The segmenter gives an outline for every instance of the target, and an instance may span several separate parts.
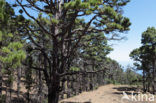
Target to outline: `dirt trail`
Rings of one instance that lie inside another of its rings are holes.
[[[137,95],[135,96],[135,94],[137,90],[137,88],[125,86],[122,86],[118,85],[119,86],[114,85],[108,85],[100,87],[97,90],[88,92],[84,92],[79,95],[76,96],[71,98],[65,99],[59,102],[61,103],[156,103],[156,97],[155,98],[154,97],[155,101],[151,102],[149,102],[149,98],[147,102],[147,99],[143,101],[141,101],[139,102],[139,97],[142,100],[142,97]],[[123,94],[124,90],[125,92],[129,98],[131,98],[130,100],[125,99],[124,98],[122,102],[121,99],[123,96]],[[132,100],[131,96],[132,91],[135,91],[134,96],[136,97],[137,101],[136,102],[133,98],[133,102]],[[152,96],[151,95],[147,95],[149,96],[147,97],[152,99]]]

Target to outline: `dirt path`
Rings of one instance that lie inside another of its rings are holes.
[[[142,100],[141,96],[135,95],[135,92],[134,95],[137,100],[136,102],[134,98],[132,102],[132,100],[131,95],[132,91],[136,91],[137,89],[133,87],[123,86],[107,85],[105,86],[99,87],[97,90],[88,92],[84,92],[77,96],[71,98],[65,99],[59,102],[62,103],[156,103],[156,97],[155,99],[154,97],[155,101],[153,102],[149,102],[149,98],[148,101],[144,100],[144,101],[145,102],[141,101],[139,102],[140,97],[141,99]],[[124,98],[122,102],[121,98],[123,97],[123,94],[124,90],[125,92],[129,98],[131,98],[130,100],[125,99]],[[152,96],[151,95],[147,95],[149,96],[147,97],[152,99]]]

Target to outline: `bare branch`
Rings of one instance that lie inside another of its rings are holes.
[[[42,12],[49,13],[51,13],[49,11],[42,9],[39,7],[35,5],[36,4],[29,0],[26,1],[29,2],[31,6],[32,6],[36,9]]]

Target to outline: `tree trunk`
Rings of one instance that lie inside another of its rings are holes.
[[[153,82],[152,82],[153,94],[156,94],[156,87],[155,84],[156,86],[155,81],[155,76],[156,78],[155,69],[155,60],[153,60]]]
[[[20,89],[21,77],[21,68],[18,68],[17,71],[17,96],[19,99]]]
[[[148,82],[147,87],[147,91],[150,92],[150,88],[151,82],[150,73],[148,73],[147,82]]]
[[[143,84],[143,91],[146,92],[145,85],[145,70],[143,68],[143,82],[142,80]]]
[[[11,88],[13,87],[10,86],[9,88],[10,94],[9,98],[10,96],[10,103],[12,99],[12,92]]]
[[[7,103],[9,103],[8,94],[8,87],[6,87],[6,91],[4,92],[6,92],[6,96],[5,101]]]
[[[48,103],[58,103],[59,97],[59,91],[58,91],[56,86],[54,87],[49,86],[48,89]]]
[[[154,76],[154,94],[156,94],[156,62],[155,60],[154,69],[154,74],[153,72]]]
[[[27,103],[30,103],[30,93],[28,88],[27,93]]]
[[[38,94],[39,98],[39,102],[42,103],[42,82],[41,75],[41,71],[39,71],[39,89]]]
[[[52,78],[51,76],[48,83],[47,81],[48,85],[47,83],[48,89],[48,103],[58,103],[59,99],[60,87],[60,85],[61,81],[59,76],[54,74],[53,76],[52,74]]]

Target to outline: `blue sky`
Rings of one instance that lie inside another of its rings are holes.
[[[113,47],[114,49],[114,51],[110,53],[109,57],[116,60],[121,64],[124,66],[127,66],[128,64],[132,65],[133,63],[133,61],[129,58],[129,54],[132,50],[141,46],[141,36],[142,32],[144,32],[147,28],[148,27],[156,27],[156,0],[131,0],[131,2],[127,5],[124,8],[124,16],[129,17],[132,24],[130,28],[130,31],[126,34],[127,40],[125,41],[115,42]]]

